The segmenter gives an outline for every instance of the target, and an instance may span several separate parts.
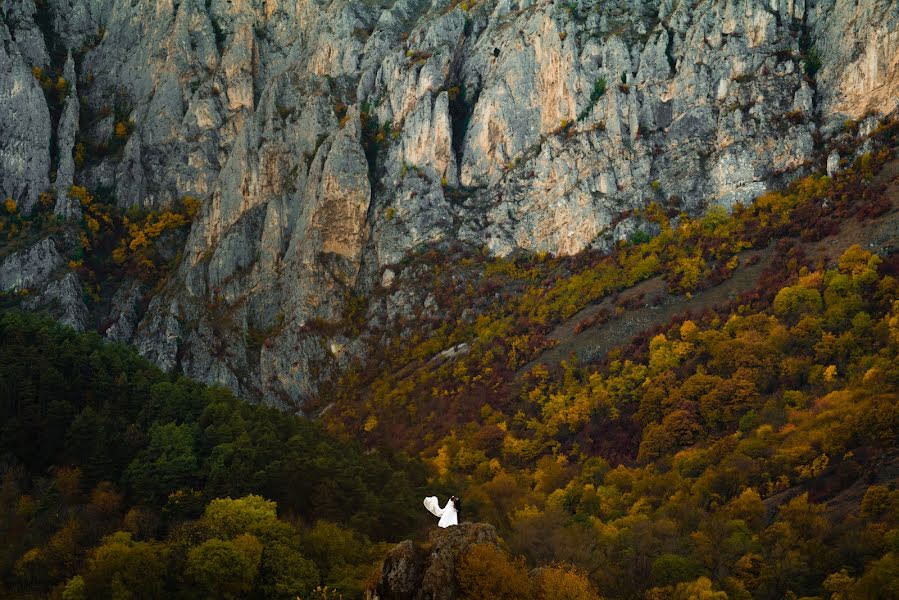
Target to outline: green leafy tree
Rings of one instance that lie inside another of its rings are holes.
[[[208,597],[231,599],[242,597],[253,589],[259,570],[262,554],[262,544],[254,536],[243,534],[229,541],[213,538],[190,550],[187,556],[185,574]]]
[[[175,490],[189,488],[194,483],[198,466],[198,462],[194,452],[194,434],[191,426],[168,423],[163,425],[154,425],[149,432],[149,443],[146,449],[139,453],[127,468],[125,479],[137,497],[149,503],[159,503]]]

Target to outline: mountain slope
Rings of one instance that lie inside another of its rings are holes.
[[[323,397],[322,418],[338,431],[376,447],[386,445],[415,451],[431,467],[434,480],[462,497],[468,518],[495,523],[511,552],[525,556],[530,568],[561,561],[571,563],[607,598],[719,597],[752,598],[815,597],[873,598],[895,596],[898,413],[897,377],[897,210],[899,186],[893,149],[863,159],[833,179],[813,176],[729,216],[719,213],[665,227],[655,239],[620,245],[613,257],[495,261],[456,250],[455,258],[468,269],[448,269],[438,255],[424,255],[398,273],[395,285],[433,294],[438,305],[373,338],[365,358]],[[681,292],[680,314],[627,328],[618,327],[636,314],[631,287],[644,289],[657,269],[665,274],[665,287],[654,293]],[[478,575],[481,589],[509,590],[504,580],[528,581],[526,565],[507,567],[508,558],[494,556],[495,568],[458,574],[459,582]],[[613,306],[604,298],[620,288],[620,310],[592,323],[583,323],[584,311]],[[579,335],[601,347],[566,360]],[[553,348],[558,332],[578,329],[572,344]],[[894,148],[896,128],[883,130]],[[770,254],[756,263],[747,257]]]

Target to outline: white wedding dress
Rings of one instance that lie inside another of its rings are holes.
[[[446,506],[441,508],[437,497],[428,497],[424,499],[424,505],[431,513],[440,518],[438,523],[439,527],[444,528],[458,524],[458,512],[452,500],[448,501]]]

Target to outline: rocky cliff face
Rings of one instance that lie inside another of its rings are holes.
[[[424,244],[457,239],[500,255],[520,250],[574,253],[631,233],[640,223],[617,218],[652,201],[689,211],[746,201],[797,172],[824,165],[827,140],[843,130],[845,120],[892,112],[899,104],[899,1],[721,0],[680,1],[377,0],[3,0],[0,4],[0,191],[28,210],[42,191],[56,189],[56,213],[76,225],[81,214],[65,193],[70,183],[111,190],[119,206],[159,210],[189,195],[203,200],[177,270],[141,311],[136,297],[147,292],[128,280],[115,295],[113,314],[88,316],[77,285],[60,272],[46,280],[46,294],[72,294],[63,303],[89,327],[102,322],[114,338],[129,340],[161,366],[283,405],[300,405],[321,376],[354,354],[353,339],[327,335],[308,324],[341,319],[347,300],[390,282],[389,266]],[[71,159],[76,136],[95,144],[116,138],[118,122],[128,131],[120,150],[77,164]],[[31,72],[34,66],[64,73],[70,84],[56,106],[49,106]],[[397,289],[393,314],[410,308]],[[9,256],[0,271],[16,272],[19,258]]]

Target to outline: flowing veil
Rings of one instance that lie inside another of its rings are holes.
[[[431,513],[438,517],[442,517],[444,513],[444,509],[439,506],[439,501],[437,497],[432,496],[424,499],[424,505],[427,509]]]

